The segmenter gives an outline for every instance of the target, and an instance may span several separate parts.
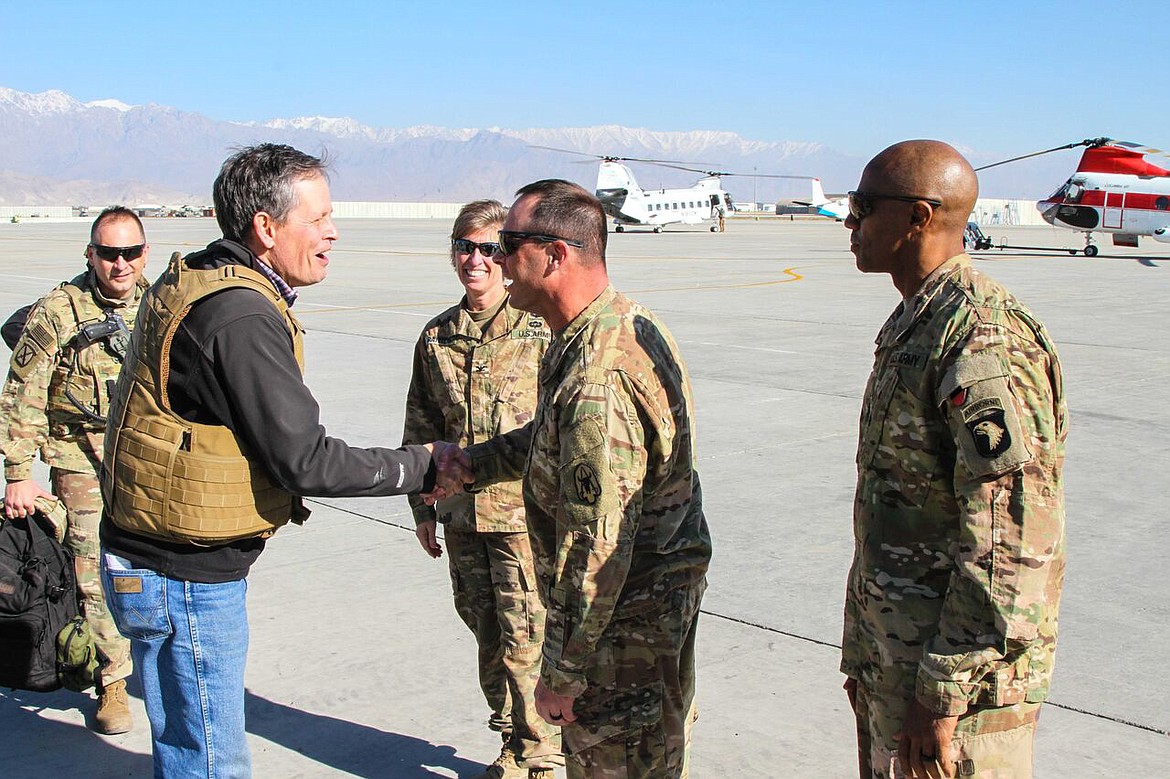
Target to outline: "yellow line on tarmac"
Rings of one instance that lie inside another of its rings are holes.
[[[769,286],[799,281],[805,278],[794,268],[788,268],[783,271],[787,278],[737,284],[714,284],[680,287],[646,288],[631,290],[631,294],[664,292],[695,291],[760,287]],[[297,316],[365,311],[372,312],[399,309],[424,308],[435,308],[450,304],[449,300],[432,302],[379,304],[359,306],[341,306],[321,305],[317,309],[301,311]]]
[[[735,284],[712,284],[683,287],[650,288],[631,290],[631,294],[684,291],[698,291],[720,289],[730,289],[760,287],[769,286],[799,281],[803,279],[803,275],[797,273],[795,268],[786,268],[783,272],[788,277],[766,281]]]

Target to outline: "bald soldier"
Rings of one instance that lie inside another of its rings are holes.
[[[866,166],[845,222],[859,271],[889,274],[903,299],[878,334],[874,366],[863,400],[857,458],[858,477],[854,509],[855,552],[846,594],[842,668],[857,724],[861,777],[1031,776],[1032,744],[1040,706],[1048,694],[1057,634],[1057,614],[1065,564],[1062,470],[1067,421],[1058,356],[1044,326],[1002,286],[973,268],[963,249],[963,230],[979,191],[974,170],[956,150],[942,142],[906,141],[884,150]]]

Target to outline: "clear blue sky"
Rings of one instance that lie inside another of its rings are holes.
[[[1101,134],[1165,147],[1170,141],[1165,95],[1170,51],[1165,39],[1168,8],[1165,1],[1094,2],[1034,0],[967,2],[692,2],[681,0],[628,0],[624,2],[328,2],[212,0],[132,2],[9,0],[0,5],[0,85],[31,93],[57,88],[85,101],[112,97],[133,104],[153,102],[221,119],[245,121],[310,115],[346,116],[377,127],[572,127],[614,124],[658,130],[730,130],[752,140],[818,141],[847,153],[865,156],[906,137],[937,137],[963,147],[1012,155]]]

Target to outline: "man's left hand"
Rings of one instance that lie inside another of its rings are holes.
[[[951,744],[959,717],[939,714],[928,709],[915,699],[910,704],[901,731],[897,736],[899,743],[898,753],[900,762],[907,776],[916,779],[948,779],[955,776],[955,764],[953,760]]]
[[[535,689],[535,706],[538,713],[545,720],[551,724],[557,726],[576,721],[576,716],[573,709],[575,698],[557,695],[546,687],[543,680],[539,680]]]

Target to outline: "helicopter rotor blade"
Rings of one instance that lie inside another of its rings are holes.
[[[602,155],[534,144],[529,144],[530,148],[540,149],[589,157],[606,162],[635,162],[700,174],[710,177],[734,176],[744,178],[751,176],[757,178],[800,180],[811,181],[816,177],[804,175],[772,174],[740,173],[727,171],[715,170],[710,167],[695,167],[712,164],[702,162],[670,160],[612,155]]]
[[[1015,157],[998,162],[974,168],[975,171],[980,171],[996,167],[1002,165],[1058,151],[1075,148],[1083,146],[1088,147],[1097,147],[1107,145],[1113,142],[1110,138],[1104,137],[1092,139],[1085,139],[1081,141],[1067,144],[1049,149]]]
[[[1145,156],[1153,156],[1166,158],[1170,158],[1170,151],[1162,149],[1158,149],[1147,145],[1128,141],[1112,141],[1111,144],[1120,148],[1139,153]]]
[[[710,175],[723,176],[730,176],[742,178],[750,177],[755,178],[785,179],[792,180],[802,180],[811,181],[817,177],[805,175],[785,174],[766,174],[725,172],[710,173]]]
[[[589,157],[606,162],[620,162],[629,161],[669,167],[679,165],[703,165],[708,163],[685,161],[656,159],[614,155],[602,155],[534,144],[527,144],[531,148],[540,149]],[[682,168],[686,170],[697,172],[704,172],[698,169],[690,168]]]
[[[596,157],[597,155],[590,154],[578,151],[566,149],[535,144],[527,144],[529,148],[538,149],[583,156]]]

